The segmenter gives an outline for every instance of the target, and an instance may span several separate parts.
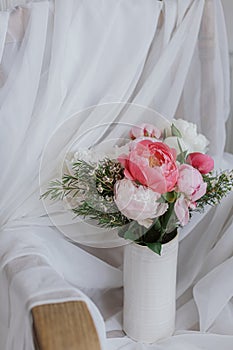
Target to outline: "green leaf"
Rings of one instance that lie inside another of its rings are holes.
[[[156,218],[152,225],[151,225],[149,229],[153,228],[155,231],[159,231],[161,228],[161,224],[158,218]]]
[[[164,197],[165,202],[173,203],[177,199],[177,195],[175,191],[171,191],[173,192],[168,192],[162,195],[163,199]]]
[[[123,238],[128,239],[134,241],[140,238],[143,233],[144,228],[135,221],[131,221],[131,222],[127,224],[122,227],[120,227],[118,231],[118,235]]]
[[[134,233],[135,232],[130,231],[126,231],[124,235],[124,238],[129,240],[134,241],[138,238]]]
[[[172,123],[171,128],[172,136],[175,136],[181,138],[182,136],[182,135],[178,128],[175,128],[177,127],[173,124]]]
[[[181,163],[182,164],[184,164],[186,160],[187,152],[187,151],[180,153],[177,157],[177,161]]]
[[[166,203],[166,199],[163,194],[156,202],[159,203]]]
[[[184,152],[180,143],[179,139],[177,137],[177,141],[179,148],[180,152],[183,153]]]
[[[157,254],[160,255],[161,255],[162,244],[160,242],[157,242],[153,243],[146,243],[147,247]]]
[[[162,222],[161,222],[163,230],[163,232],[164,234],[167,230],[167,226],[171,216],[174,210],[174,203],[169,203],[169,206],[167,210],[164,214],[161,219]]]
[[[177,141],[180,151],[180,153],[177,157],[177,162],[178,160],[181,164],[185,163],[188,152],[187,150],[184,151],[181,146],[179,139],[177,137]]]
[[[124,226],[126,225],[122,226],[124,227],[119,227],[118,230],[118,236],[122,238],[124,238],[124,237],[126,230]]]

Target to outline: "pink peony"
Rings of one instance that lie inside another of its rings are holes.
[[[207,184],[203,180],[202,176],[198,170],[187,164],[182,164],[179,168],[179,176],[177,182],[177,192],[180,192],[181,194],[179,198],[176,201],[174,208],[176,215],[182,226],[187,224],[189,220],[189,208],[195,209],[196,205],[195,201],[201,198],[206,192]]]
[[[190,201],[185,198],[184,195],[182,195],[176,200],[175,204],[174,209],[177,217],[180,222],[181,225],[183,226],[187,224],[189,220],[189,211]]]
[[[125,177],[131,180],[136,181],[143,185],[148,187],[154,191],[162,194],[174,189],[178,176],[178,171],[175,158],[176,158],[176,152],[161,142],[153,142],[150,140],[142,140],[144,141],[134,142],[131,145],[129,154],[120,156],[118,160],[125,168],[125,172],[124,170]]]
[[[177,192],[181,192],[182,193],[192,202],[194,202],[199,199],[206,193],[206,189],[207,185],[203,180],[202,176],[198,170],[187,164],[182,164],[179,168],[179,174],[177,182],[177,186],[178,190]]]
[[[158,217],[164,214],[169,206],[165,203],[161,203],[157,202],[161,195],[155,192],[148,188],[142,186],[138,186],[133,182],[127,179],[123,179],[118,181],[115,185],[115,196],[114,200],[118,208],[126,217],[130,219],[135,220],[141,225],[148,227],[152,224],[154,218]]]
[[[203,174],[206,174],[213,170],[214,166],[214,160],[208,155],[198,152],[193,152],[195,153],[190,153],[187,158],[187,163],[191,165],[195,168],[198,169],[199,172]]]
[[[144,137],[153,137],[159,139],[161,136],[161,131],[156,127],[150,124],[147,124],[143,123],[143,124],[136,126],[135,126],[131,129],[129,134],[131,139],[133,140],[137,138]]]

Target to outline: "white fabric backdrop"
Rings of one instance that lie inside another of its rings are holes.
[[[155,0],[127,0],[123,1],[107,0],[64,1],[63,0],[33,2],[10,12],[0,12],[0,87],[0,123],[1,157],[0,192],[1,210],[0,214],[1,232],[0,264],[1,268],[0,321],[0,348],[8,350],[33,350],[29,312],[33,305],[53,301],[76,299],[86,300],[97,326],[103,348],[112,349],[196,349],[233,349],[233,282],[231,278],[233,245],[232,236],[232,196],[227,197],[218,208],[212,209],[204,216],[197,216],[186,229],[181,232],[178,268],[177,301],[177,331],[175,336],[157,344],[150,345],[137,344],[123,335],[121,321],[122,299],[122,252],[121,248],[104,249],[82,248],[70,243],[52,225],[39,198],[39,166],[44,147],[56,128],[77,112],[91,106],[113,102],[131,102],[156,109],[169,119],[177,116],[197,123],[200,129],[211,141],[211,152],[220,166],[225,142],[225,124],[229,109],[229,85],[227,41],[220,0],[166,0],[162,2]],[[61,154],[73,138],[99,123],[117,121],[132,122],[143,117],[140,113],[133,121],[131,113],[122,113],[121,105],[113,104],[110,111],[103,116],[98,114],[98,107],[79,116],[76,123],[76,129],[67,129],[54,148],[47,163],[43,163],[40,173],[42,184],[46,183],[60,163]],[[224,161],[233,164],[232,158],[226,155]],[[102,316],[105,321],[107,341]]]

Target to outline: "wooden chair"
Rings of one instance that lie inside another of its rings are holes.
[[[34,336],[36,348],[38,350],[101,350],[97,332],[92,318],[85,303],[81,301],[72,301],[60,303],[37,306],[32,309],[33,322]]]

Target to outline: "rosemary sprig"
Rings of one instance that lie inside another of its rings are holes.
[[[214,206],[220,203],[221,199],[226,196],[229,192],[233,190],[233,170],[229,170],[227,171],[223,171],[215,175],[212,173],[203,176],[204,181],[207,183],[207,189],[206,194],[197,201],[197,210],[203,210],[206,205],[209,205]]]
[[[85,201],[81,205],[74,209],[73,210],[74,214],[77,216],[82,216],[85,218],[87,217],[91,219],[96,220],[101,227],[111,228],[123,226],[131,221],[123,215],[119,211],[116,207],[116,212],[105,212],[102,210],[98,210],[97,208],[93,207],[92,203],[89,203]]]

